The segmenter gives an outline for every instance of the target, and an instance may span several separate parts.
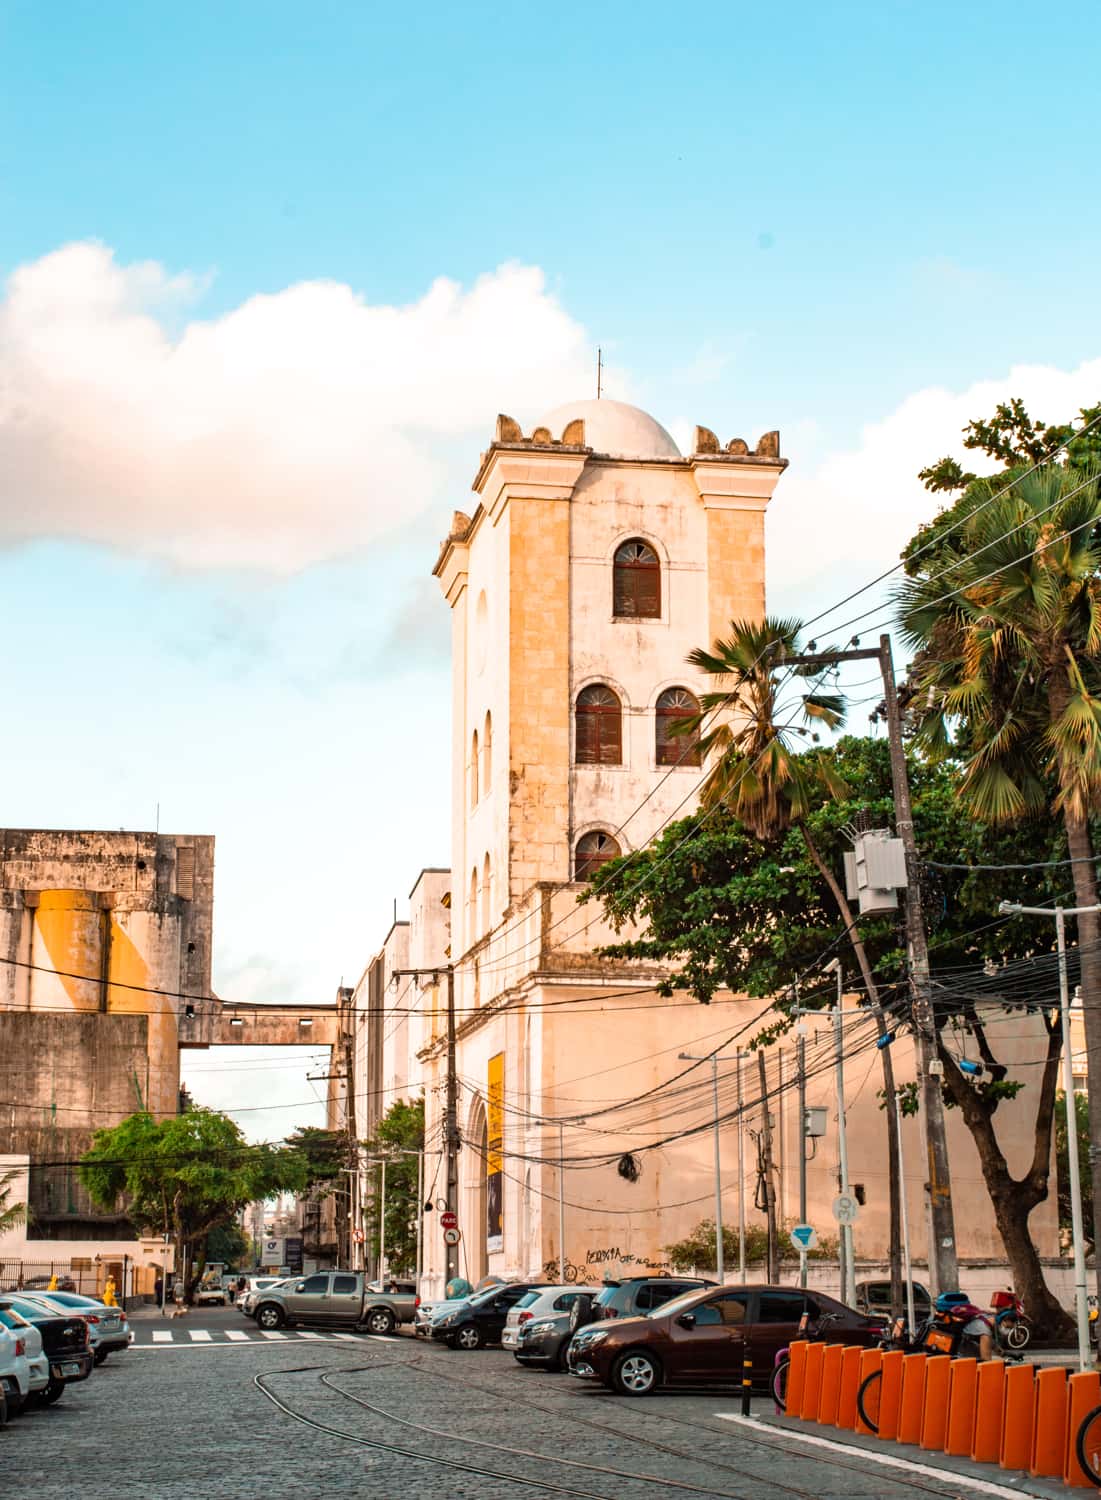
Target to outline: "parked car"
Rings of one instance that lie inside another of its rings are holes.
[[[13,1310],[38,1329],[49,1363],[49,1381],[46,1388],[36,1398],[44,1404],[51,1404],[60,1398],[65,1385],[87,1379],[93,1371],[94,1361],[88,1324],[78,1316],[61,1314],[60,1310],[50,1311],[20,1294],[3,1294],[0,1298],[0,1310]]]
[[[107,1305],[100,1301],[73,1293],[55,1291],[40,1295],[51,1303],[65,1310],[69,1309],[85,1318],[89,1325],[95,1364],[102,1364],[110,1353],[127,1349],[133,1340],[127,1315],[124,1309]]]
[[[108,1306],[93,1299],[70,1293],[54,1293],[37,1292],[25,1294],[28,1299],[40,1305],[49,1313],[71,1314],[82,1318],[88,1326],[90,1343],[95,1365],[102,1365],[111,1353],[128,1348],[130,1341],[128,1321],[125,1313],[121,1308]]]
[[[226,1291],[220,1279],[216,1281],[203,1282],[197,1287],[193,1297],[193,1305],[214,1305],[225,1306],[228,1300]]]
[[[858,1282],[855,1287],[855,1305],[858,1311],[868,1314],[876,1314],[889,1318],[892,1313],[890,1279]],[[928,1317],[931,1312],[931,1299],[927,1288],[915,1280],[912,1284],[914,1298],[915,1318],[920,1321]],[[902,1281],[902,1311],[906,1311],[906,1287]]]
[[[22,1360],[26,1367],[25,1389],[19,1378],[20,1370],[16,1369],[13,1375],[16,1392],[8,1390],[6,1403],[8,1416],[14,1415],[29,1402],[36,1402],[49,1384],[49,1363],[43,1347],[42,1336],[37,1328],[12,1309],[0,1309],[0,1329],[9,1333],[14,1343],[23,1342]],[[0,1349],[0,1385],[4,1385],[5,1370]]]
[[[509,1312],[529,1291],[546,1289],[550,1282],[530,1282],[495,1284],[452,1307],[445,1304],[430,1325],[430,1338],[446,1343],[448,1347],[472,1350],[501,1340]]]
[[[263,1276],[251,1276],[246,1278],[247,1284],[245,1291],[239,1294],[236,1305],[244,1315],[251,1317],[256,1299],[259,1293],[280,1285],[287,1279],[268,1275]]]
[[[560,1315],[565,1318],[567,1327],[570,1308],[580,1295],[595,1296],[601,1291],[598,1286],[576,1286],[561,1284],[529,1291],[509,1310],[501,1339],[502,1346],[519,1355],[520,1334],[535,1322]]]
[[[882,1319],[865,1316],[818,1292],[810,1293],[788,1287],[763,1285],[733,1288],[726,1286],[686,1292],[646,1316],[605,1320],[580,1329],[571,1340],[567,1355],[568,1370],[576,1377],[598,1382],[623,1395],[648,1395],[662,1385],[740,1383],[747,1349],[755,1384],[763,1386],[771,1373],[777,1352],[795,1338],[804,1311],[816,1319],[826,1312],[836,1315],[830,1333],[848,1344],[874,1345],[882,1334]]]
[[[651,1276],[605,1279],[601,1289],[594,1295],[584,1294],[576,1300],[571,1308],[571,1327],[575,1330],[590,1322],[649,1314],[674,1298],[688,1291],[702,1289],[716,1284],[706,1279],[683,1276]]]
[[[290,1278],[281,1285],[264,1290],[257,1298],[253,1315],[260,1328],[274,1330],[287,1325],[304,1325],[344,1327],[376,1334],[391,1334],[400,1323],[411,1323],[415,1315],[416,1295],[411,1283],[404,1283],[410,1290],[393,1292],[388,1289],[397,1283],[386,1281],[384,1291],[367,1282],[363,1272],[334,1271],[316,1273],[303,1278]]]

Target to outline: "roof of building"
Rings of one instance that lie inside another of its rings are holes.
[[[670,433],[649,414],[632,405],[606,399],[592,399],[567,403],[556,408],[540,422],[557,439],[570,422],[580,420],[585,423],[584,444],[598,453],[619,457],[640,459],[681,457],[680,452]]]

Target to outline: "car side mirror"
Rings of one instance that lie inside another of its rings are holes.
[[[305,1291],[305,1282],[299,1282],[295,1288],[296,1292],[301,1293]]]
[[[697,1320],[694,1312],[685,1312],[677,1316],[676,1320],[679,1325],[687,1329],[695,1328]]]

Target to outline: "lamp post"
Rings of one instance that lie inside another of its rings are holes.
[[[716,1260],[716,1272],[718,1284],[722,1285],[724,1281],[724,1238],[722,1206],[720,1121],[718,1083],[718,1055],[716,1051],[702,1057],[682,1052],[678,1054],[680,1060],[695,1061],[710,1061],[712,1070],[714,1121],[715,1220]]]
[[[1002,900],[998,912],[1008,915],[1054,916],[1056,924],[1064,1095],[1067,1114],[1067,1149],[1072,1218],[1072,1244],[1075,1274],[1075,1298],[1079,1364],[1082,1373],[1089,1367],[1089,1320],[1083,1228],[1083,1219],[1070,1028],[1070,1015],[1065,938],[1065,917],[1101,911],[1101,906],[1070,908],[1032,907]]]

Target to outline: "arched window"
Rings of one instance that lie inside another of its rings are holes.
[[[676,726],[696,717],[699,712],[699,703],[695,696],[685,688],[675,687],[666,690],[659,695],[656,706],[656,762],[658,766],[680,766],[699,767],[700,755],[698,729],[691,733],[676,733]]]
[[[645,541],[634,539],[622,543],[615,552],[613,567],[613,613],[616,618],[659,618],[661,614],[661,572],[659,560],[653,549]]]
[[[469,892],[469,938],[472,943],[478,936],[478,874],[476,866],[471,872]]]
[[[492,723],[491,714],[487,711],[484,724],[482,751],[482,785],[483,795],[489,795],[492,785]]]
[[[490,857],[487,852],[484,859],[481,894],[482,906],[482,934],[489,933],[491,926],[491,864]]]
[[[477,730],[475,730],[472,737],[472,743],[470,765],[470,808],[476,807],[479,800],[479,739]]]
[[[590,881],[603,864],[619,856],[621,852],[617,841],[610,835],[601,831],[590,831],[579,838],[575,847],[574,870],[574,878],[578,881]]]
[[[576,737],[575,762],[582,764],[618,765],[622,763],[622,714],[620,700],[614,691],[605,684],[595,683],[582,689],[576,700]]]

